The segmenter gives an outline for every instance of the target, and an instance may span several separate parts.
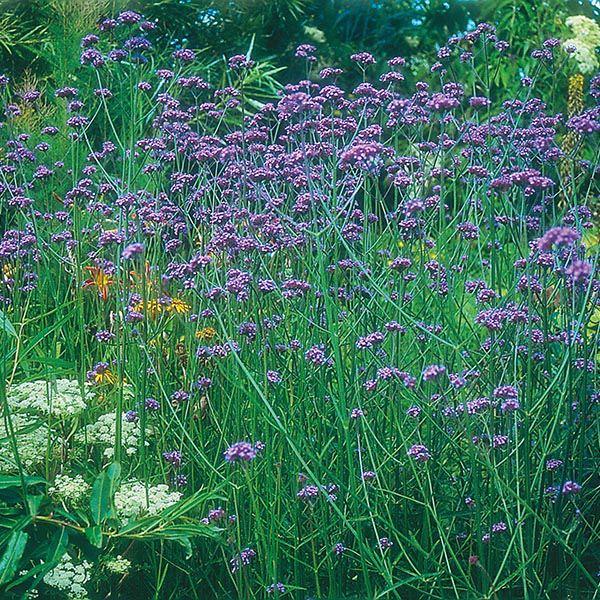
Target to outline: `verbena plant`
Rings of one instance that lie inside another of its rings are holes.
[[[251,88],[260,70],[247,55],[229,59],[228,85],[215,90],[198,73],[193,50],[177,50],[166,68],[153,63],[152,24],[129,10],[83,39],[81,89],[62,87],[54,100],[30,89],[16,96],[5,80],[1,178],[2,412],[2,593],[103,597],[208,598],[280,596],[330,598],[513,598],[594,597],[597,588],[598,500],[597,342],[598,326],[597,231],[588,205],[596,195],[599,78],[590,80],[587,101],[581,91],[568,116],[557,115],[535,94],[536,78],[570,69],[558,40],[549,40],[533,54],[532,72],[523,72],[520,97],[489,100],[492,71],[507,47],[488,24],[447,42],[427,81],[410,90],[403,82],[403,58],[392,59],[379,81],[369,81],[374,57],[361,51],[351,57],[364,81],[351,91],[337,87],[335,66],[314,74],[315,48],[301,45],[295,55],[306,64],[306,79],[284,89],[277,100],[257,102]],[[57,102],[63,108],[45,112],[44,105]]]

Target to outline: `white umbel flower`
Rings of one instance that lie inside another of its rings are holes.
[[[88,593],[84,586],[90,580],[90,570],[92,565],[86,561],[76,564],[66,552],[62,557],[58,565],[44,576],[43,580],[48,586],[53,587],[65,593],[70,600],[83,600],[88,598]]]
[[[48,489],[49,494],[58,499],[74,505],[80,504],[88,496],[91,487],[84,479],[81,475],[76,475],[72,476],[65,474],[60,474],[55,477],[54,485]]]
[[[574,15],[576,16],[571,16],[566,19],[566,25],[573,31],[574,37],[581,39],[590,45],[599,46],[600,44],[600,25],[595,21],[583,15]]]
[[[105,446],[103,453],[107,458],[111,458],[114,454],[114,448],[116,437],[116,413],[107,413],[99,417],[95,423],[90,424],[85,427],[87,441],[94,445]],[[137,450],[138,442],[140,435],[140,424],[136,421],[128,421],[124,413],[121,415],[122,427],[122,444],[127,455],[133,455]]]
[[[133,481],[122,484],[120,488],[115,494],[114,502],[118,513],[121,518],[126,520],[133,519],[145,515],[154,515],[171,506],[178,502],[183,497],[181,493],[176,491],[170,492],[168,486],[164,484],[160,484],[148,487],[148,492],[146,496],[146,487],[144,483],[139,481]]]
[[[600,66],[595,49],[600,45],[600,25],[593,20],[580,14],[566,19],[566,23],[573,32],[573,37],[567,40],[563,44],[563,48],[570,53],[577,64],[579,71],[583,74],[593,74]]]
[[[45,461],[48,442],[49,430],[47,426],[38,422],[26,414],[11,414],[11,419],[20,461],[23,466],[28,472]],[[6,438],[0,445],[0,472],[16,472],[17,464],[14,456],[12,444],[7,441],[9,437],[9,430],[4,419],[0,417],[0,438]]]
[[[131,567],[131,563],[132,562],[120,555],[118,555],[115,557],[109,558],[104,561],[103,564],[106,570],[112,573],[119,575],[126,575],[129,571]]]
[[[54,381],[40,380],[18,384],[9,388],[7,395],[8,402],[13,411],[27,413],[35,413],[43,415],[51,415],[57,418],[66,418],[76,416],[88,407],[86,403],[92,393],[88,390],[84,390],[83,394],[78,382],[70,379],[58,379]]]

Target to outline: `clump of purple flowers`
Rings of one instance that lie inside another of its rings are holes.
[[[230,560],[230,568],[232,573],[237,573],[241,569],[250,565],[256,557],[256,551],[250,547],[244,549],[237,555]]]
[[[501,400],[501,410],[504,412],[509,412],[514,411],[520,408],[520,404],[518,400],[518,391],[516,387],[508,385],[496,387],[493,393],[495,399]]]
[[[562,493],[565,495],[576,494],[580,492],[582,488],[577,482],[569,480],[564,483],[562,487]]]
[[[425,367],[423,371],[422,376],[424,381],[428,381],[436,379],[445,374],[446,370],[445,366],[439,365],[430,365]]]
[[[273,593],[285,594],[287,590],[284,584],[280,582],[276,582],[267,586],[265,590],[267,594],[275,594]]]
[[[407,453],[410,458],[412,458],[418,462],[427,462],[431,458],[431,454],[426,446],[421,444],[415,444],[410,447]]]
[[[255,98],[264,71],[246,54],[236,54],[205,71],[196,51],[178,45],[158,54],[164,38],[136,11],[105,19],[81,42],[79,87],[63,86],[48,96],[61,108],[46,115],[46,91],[12,86],[0,75],[3,100],[0,163],[0,335],[15,352],[15,379],[32,376],[45,355],[55,357],[57,369],[93,364],[80,395],[89,409],[70,422],[45,418],[49,439],[65,439],[58,452],[67,463],[75,450],[94,460],[65,464],[44,450],[46,465],[27,464],[27,471],[67,472],[112,456],[111,441],[122,428],[126,452],[118,458],[128,476],[169,482],[178,497],[216,483],[223,507],[204,507],[200,524],[231,550],[222,566],[239,576],[224,576],[217,568],[218,553],[206,550],[222,595],[283,594],[306,588],[309,570],[322,596],[346,592],[363,597],[362,578],[401,583],[397,595],[488,594],[487,575],[501,571],[507,597],[544,594],[538,581],[567,594],[588,584],[590,502],[595,496],[593,430],[598,404],[595,310],[600,292],[592,202],[597,192],[600,77],[584,78],[583,92],[555,113],[542,81],[581,83],[556,38],[535,49],[507,94],[486,76],[490,67],[515,57],[493,26],[480,23],[436,46],[436,62],[423,69],[419,62],[397,56],[386,62],[365,51],[353,52],[347,71],[325,64],[311,43],[296,47],[302,79]],[[546,571],[545,549],[554,524],[569,532],[568,546],[556,546],[570,566],[555,577]],[[439,557],[440,539],[451,539],[457,559],[478,569],[446,569],[441,577],[429,577],[431,557]],[[410,537],[418,541],[422,558],[407,565],[389,549]],[[326,572],[346,550],[346,541],[364,574],[355,581],[355,565]],[[243,540],[271,540],[282,552],[260,558]],[[15,414],[26,423],[48,413],[37,391],[36,406]],[[219,453],[232,470],[222,479],[205,459]],[[526,545],[509,541],[528,519]],[[218,24],[217,12],[204,11],[201,22]],[[490,543],[489,553],[471,554],[481,542]],[[514,489],[530,514],[515,509]],[[19,390],[6,396],[22,410]],[[61,384],[77,393],[79,380]],[[337,483],[320,484],[313,472]],[[145,446],[159,455],[153,464]],[[55,317],[63,305],[66,321]],[[83,423],[92,414],[98,425]]]
[[[224,456],[227,463],[234,463],[241,462],[239,463],[249,462],[255,459],[260,449],[254,444],[245,441],[241,441],[235,443],[226,449]]]

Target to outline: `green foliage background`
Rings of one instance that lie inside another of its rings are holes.
[[[371,51],[380,59],[401,55],[411,59],[412,71],[416,78],[425,74],[427,62],[448,36],[465,30],[482,21],[495,23],[500,37],[510,42],[515,59],[522,59],[545,39],[565,33],[564,19],[571,14],[582,14],[597,19],[600,9],[590,0],[0,0],[0,67],[16,78],[48,79],[54,84],[67,84],[79,60],[79,40],[100,18],[128,8],[142,12],[148,18],[157,21],[164,51],[183,45],[203,51],[207,62],[251,49],[255,58],[274,61],[282,70],[277,79],[285,82],[295,80],[302,75],[292,50],[300,43],[308,42],[317,45],[322,64],[348,65],[350,54],[359,50]],[[499,70],[495,84],[505,88],[518,84],[517,60]]]

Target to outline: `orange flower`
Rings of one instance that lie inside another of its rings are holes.
[[[108,287],[114,283],[113,278],[102,269],[98,267],[89,266],[84,269],[90,272],[90,277],[82,283],[84,288],[92,287],[96,287],[99,295],[103,301],[106,301],[108,297]]]
[[[140,283],[145,280],[146,284],[149,288],[153,285],[152,278],[152,274],[150,262],[145,260],[143,273],[133,270],[129,272],[133,284],[134,283],[138,282]]]

